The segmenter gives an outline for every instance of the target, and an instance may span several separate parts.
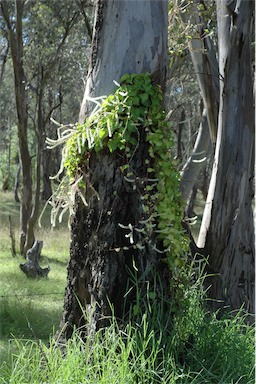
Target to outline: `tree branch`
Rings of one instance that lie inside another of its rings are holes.
[[[92,34],[93,36],[92,30],[89,19],[85,11],[86,5],[87,7],[87,2],[84,0],[75,0],[78,7],[81,12],[85,23],[86,31],[90,39],[90,43],[92,40]]]

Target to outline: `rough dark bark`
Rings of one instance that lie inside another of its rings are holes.
[[[33,278],[38,278],[47,277],[48,273],[49,273],[50,269],[49,267],[43,268],[41,268],[39,264],[39,260],[41,252],[43,245],[43,241],[35,241],[35,242],[32,248],[27,251],[26,258],[26,263],[22,264],[20,264],[20,268],[28,277]]]
[[[197,246],[205,248],[205,254],[209,256],[209,272],[213,274],[208,282],[211,287],[208,294],[219,302],[213,301],[214,307],[227,306],[233,310],[238,309],[243,305],[246,310],[255,312],[254,291],[255,270],[254,272],[255,246],[251,186],[251,169],[254,147],[254,138],[255,132],[253,98],[253,83],[251,61],[251,45],[253,10],[253,1],[236,1],[230,3],[221,0],[217,3],[218,9],[219,58],[221,79],[220,84],[220,106],[218,132],[213,170],[205,209]],[[231,6],[233,11],[229,12]]]
[[[106,324],[106,317],[112,314],[108,303],[112,304],[117,318],[124,318],[124,314],[131,304],[133,292],[126,299],[128,307],[126,309],[124,296],[128,288],[129,271],[134,274],[133,260],[138,271],[138,275],[143,277],[149,284],[153,282],[155,272],[161,278],[167,297],[169,290],[168,282],[169,274],[169,269],[160,259],[164,256],[159,254],[154,250],[157,240],[153,234],[142,251],[138,249],[124,236],[131,231],[121,228],[119,224],[126,226],[131,224],[134,231],[134,244],[140,241],[140,235],[134,228],[141,228],[140,221],[146,218],[142,206],[141,192],[146,178],[145,160],[148,156],[147,150],[148,146],[142,138],[139,146],[134,156],[131,166],[137,176],[137,181],[133,184],[124,180],[124,176],[120,169],[124,162],[124,158],[119,154],[113,156],[107,150],[93,155],[90,161],[89,177],[93,190],[89,185],[86,196],[88,207],[77,197],[75,212],[72,229],[71,258],[68,269],[68,283],[65,298],[65,308],[62,322],[67,325],[66,331],[66,337],[70,337],[74,324],[82,325],[84,321],[79,303],[83,306],[87,305],[94,310],[91,326],[95,329]],[[122,249],[127,246],[127,250]]]

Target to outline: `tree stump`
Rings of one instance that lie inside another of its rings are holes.
[[[26,258],[26,263],[22,264],[20,264],[20,268],[28,277],[32,278],[36,278],[47,277],[48,274],[50,270],[50,267],[42,268],[39,265],[39,260],[41,252],[43,245],[43,241],[37,241],[39,240],[35,241],[32,248],[27,251]]]

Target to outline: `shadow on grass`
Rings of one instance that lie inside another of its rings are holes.
[[[68,260],[63,260],[65,261],[56,258],[50,257],[43,255],[41,255],[40,260],[41,263],[44,264],[54,264],[64,267],[66,267],[68,263]]]
[[[0,297],[0,341],[15,337],[15,338],[38,339],[48,339],[51,334],[54,327],[58,327],[61,316],[63,303],[63,294],[55,295],[51,295],[50,300],[46,294],[41,301],[41,306],[35,306],[38,305],[38,296],[36,299],[36,303],[34,297],[28,297],[24,298],[16,297]]]

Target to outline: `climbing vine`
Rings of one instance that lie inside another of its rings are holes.
[[[127,163],[121,166],[121,170],[127,182],[133,183],[135,179],[130,164],[139,143],[140,135],[140,129],[144,129],[146,133],[146,139],[149,144],[149,156],[145,161],[148,178],[151,182],[146,184],[141,195],[142,203],[146,218],[143,222],[144,228],[140,229],[147,239],[147,234],[153,227],[164,248],[158,252],[168,255],[166,260],[172,269],[183,265],[188,243],[181,225],[183,214],[183,207],[179,190],[179,174],[171,157],[170,151],[173,143],[170,127],[166,120],[163,108],[163,98],[160,86],[154,85],[149,73],[137,75],[124,75],[120,81],[115,92],[104,99],[101,103],[97,99],[95,111],[86,119],[85,124],[76,124],[76,126],[65,131],[66,144],[63,153],[63,165],[70,180],[70,185],[75,186],[77,190],[84,189],[86,182],[83,172],[89,166],[90,152],[93,150],[97,152],[106,147],[110,152],[119,151],[125,151]]]

